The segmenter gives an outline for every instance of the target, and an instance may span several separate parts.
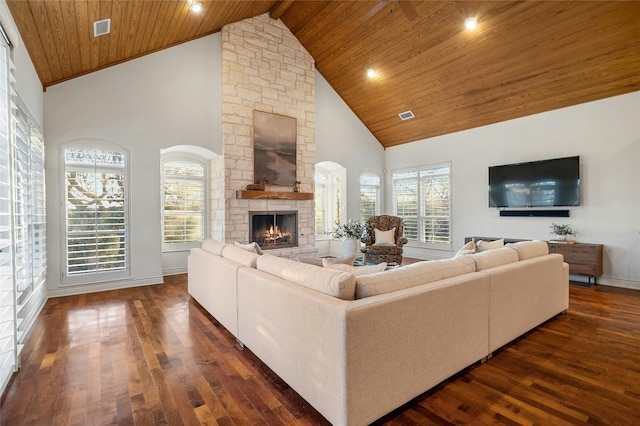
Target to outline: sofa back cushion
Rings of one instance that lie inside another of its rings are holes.
[[[535,240],[530,241],[525,241],[514,243],[508,244],[507,247],[514,249],[518,254],[520,261],[524,260],[545,255],[549,254],[549,250],[548,245],[545,241]]]
[[[476,270],[480,271],[502,265],[518,261],[519,259],[517,251],[508,247],[503,247],[476,253],[468,256],[475,261]]]
[[[384,272],[368,275],[358,276],[356,282],[356,299],[387,293],[407,288],[413,287],[472,272],[476,270],[474,259],[468,256],[456,257],[458,258],[419,262]]]
[[[202,244],[202,249],[203,249],[216,255],[221,256],[222,256],[222,252],[225,246],[227,246],[228,245],[224,243],[210,238],[209,239],[205,239]]]
[[[282,258],[268,254],[266,254],[257,258],[257,269],[278,277],[325,294],[345,300],[353,300],[355,296],[355,291],[356,281],[355,276],[351,273],[341,271],[330,268],[324,268],[309,264],[297,262],[293,260]]]
[[[222,256],[227,259],[242,265],[249,267],[256,268],[256,263],[257,259],[261,256],[256,253],[229,244],[225,246],[222,252]]]

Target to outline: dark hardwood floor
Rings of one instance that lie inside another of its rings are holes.
[[[191,300],[186,291],[186,275],[165,277],[166,284],[52,299],[47,302],[29,338],[22,356],[22,367],[9,386],[1,404],[1,424],[6,425],[100,425],[117,424],[160,425],[200,424],[241,425],[322,425],[328,422],[254,356],[249,349],[240,350],[230,334]],[[572,285],[570,291],[570,309],[498,351],[488,362],[470,367],[378,421],[380,425],[472,424],[539,424],[631,425],[640,422],[640,291],[600,286],[585,287]]]

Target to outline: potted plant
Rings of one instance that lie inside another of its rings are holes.
[[[567,242],[569,236],[576,236],[577,232],[568,224],[558,224],[552,223],[550,227],[552,229],[551,233],[556,236],[556,240]]]
[[[342,224],[337,221],[332,233],[332,237],[336,239],[344,239],[343,246],[343,255],[346,256],[352,255],[357,253],[360,241],[364,234],[366,229],[366,223],[352,219],[347,222]]]

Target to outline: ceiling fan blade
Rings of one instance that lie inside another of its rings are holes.
[[[367,21],[373,17],[376,14],[387,4],[389,0],[380,0],[380,2],[375,5],[365,14],[360,18],[360,22],[363,23]]]
[[[408,20],[411,21],[415,20],[418,16],[418,14],[413,5],[410,1],[406,0],[398,0],[398,5]]]

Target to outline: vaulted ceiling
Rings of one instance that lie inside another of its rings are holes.
[[[223,1],[201,0],[204,9],[198,14],[189,11],[190,0],[6,0],[44,88],[125,61],[219,31],[226,24],[269,12],[274,19],[281,19],[315,59],[319,71],[385,148],[396,145],[634,91],[640,90],[640,1],[429,1],[407,0],[335,1]],[[111,17],[111,33],[93,38],[93,21]],[[466,30],[462,24],[470,15],[479,18],[476,30]],[[412,110],[415,118],[403,122],[397,114]],[[368,68],[374,68],[378,76],[370,78],[365,75]]]

